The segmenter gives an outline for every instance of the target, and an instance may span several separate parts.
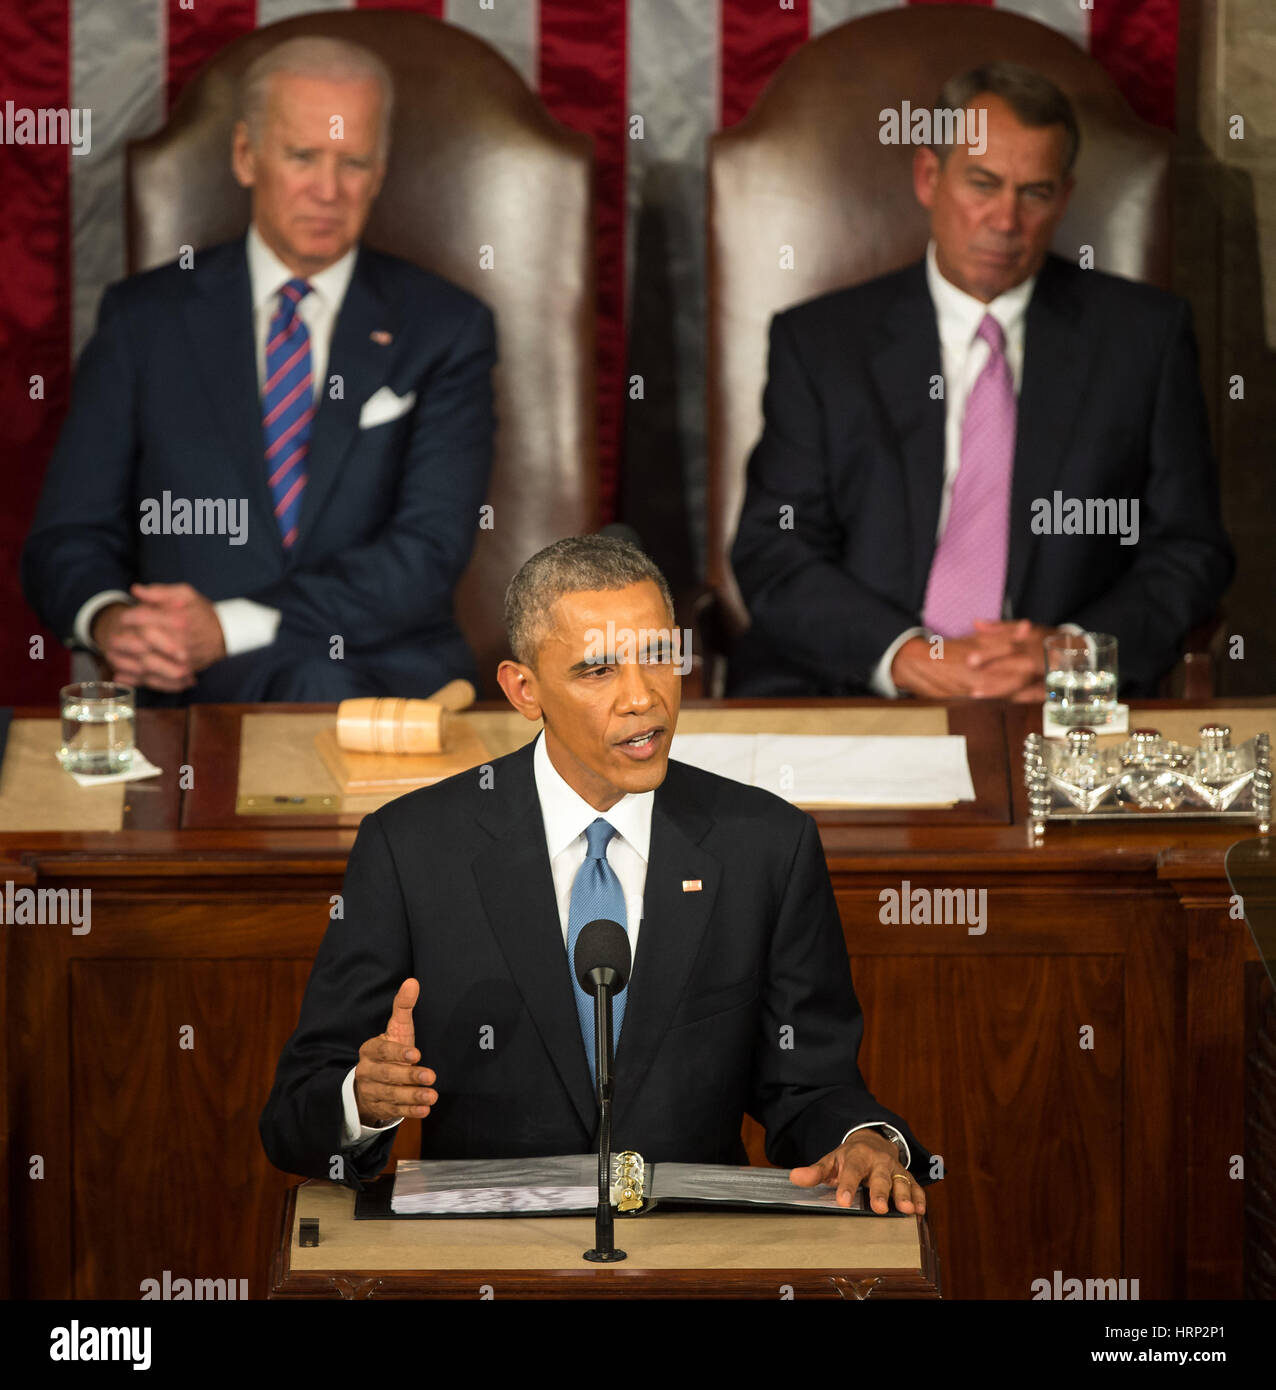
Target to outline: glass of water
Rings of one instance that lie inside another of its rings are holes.
[[[60,692],[61,743],[56,756],[65,770],[81,774],[100,775],[126,771],[131,765],[134,743],[135,693],[133,687],[113,682],[80,682],[63,687]]]
[[[1116,712],[1118,680],[1117,641],[1113,635],[1098,633],[1065,633],[1050,634],[1045,640],[1045,675],[1046,703],[1055,722],[1063,726],[1100,728],[1112,721]]]

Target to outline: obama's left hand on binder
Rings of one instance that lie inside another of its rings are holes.
[[[905,1213],[924,1214],[926,1206],[925,1191],[912,1175],[902,1170],[898,1149],[885,1136],[873,1130],[861,1129],[849,1135],[839,1147],[812,1164],[791,1169],[790,1180],[801,1187],[836,1186],[838,1204],[849,1206],[857,1187],[862,1183],[866,1184],[873,1212],[882,1214],[889,1210],[892,1200],[896,1209]]]

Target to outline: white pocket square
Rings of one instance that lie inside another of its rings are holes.
[[[396,395],[388,386],[381,386],[362,406],[359,419],[359,425],[361,429],[373,427],[396,419],[408,412],[416,402],[416,391],[411,391],[401,397]]]

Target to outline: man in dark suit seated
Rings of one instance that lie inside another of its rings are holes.
[[[514,708],[545,727],[533,743],[490,764],[396,799],[363,820],[348,861],[340,918],[330,923],[308,982],[297,1029],[285,1046],[260,1126],[266,1153],[284,1171],[342,1179],[356,1189],[383,1169],[400,1119],[422,1116],[422,1157],[522,1157],[589,1152],[596,1139],[592,1017],[568,963],[583,922],[602,915],[624,925],[634,948],[632,980],[617,997],[613,1145],[655,1160],[743,1164],[741,1125],[746,1110],[766,1127],[767,1154],[801,1185],[835,1184],[846,1201],[864,1179],[876,1210],[923,1211],[931,1159],[898,1116],[882,1107],[866,1088],[856,1063],[863,1023],[821,844],[812,817],[770,794],[668,759],[681,701],[670,594],[662,574],[638,548],[606,536],[561,540],[528,560],[508,588],[505,618],[514,659],[501,662],[497,678]]]
[[[1069,199],[1079,134],[1071,104],[1053,84],[1017,64],[995,63],[949,80],[936,105],[986,123],[982,140],[918,149],[914,163],[915,194],[930,214],[931,240],[924,261],[859,286],[827,294],[777,315],[772,323],[764,431],[749,461],[747,491],[730,559],[752,622],[732,660],[732,694],[866,694],[1043,699],[1043,636],[1063,626],[1117,635],[1122,691],[1153,695],[1190,629],[1210,618],[1233,572],[1233,555],[1222,524],[1188,305],[1175,296],[1062,259],[1046,251]]]
[[[490,471],[494,329],[489,309],[456,285],[358,242],[385,172],[393,89],[384,63],[360,46],[325,38],[298,38],[272,48],[245,72],[232,151],[234,176],[253,193],[248,236],[129,278],[106,291],[95,335],[80,361],[73,399],[23,555],[23,589],[43,621],[64,637],[101,651],[118,679],[139,686],[139,702],[329,700],[364,694],[427,695],[451,678],[474,675],[473,658],[453,619],[453,589],[469,558]]]

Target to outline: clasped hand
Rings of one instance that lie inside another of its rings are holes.
[[[116,681],[175,693],[195,684],[195,674],[226,655],[223,631],[212,602],[188,584],[133,583],[130,591],[139,602],[134,605],[109,604],[93,619],[92,636],[112,668]]]
[[[925,637],[912,637],[901,646],[892,663],[891,678],[898,689],[929,698],[961,697],[1007,699],[1017,702],[1045,701],[1043,640],[1057,630],[1023,620],[1008,621],[975,621],[975,631],[967,637],[942,639],[942,657]]]

